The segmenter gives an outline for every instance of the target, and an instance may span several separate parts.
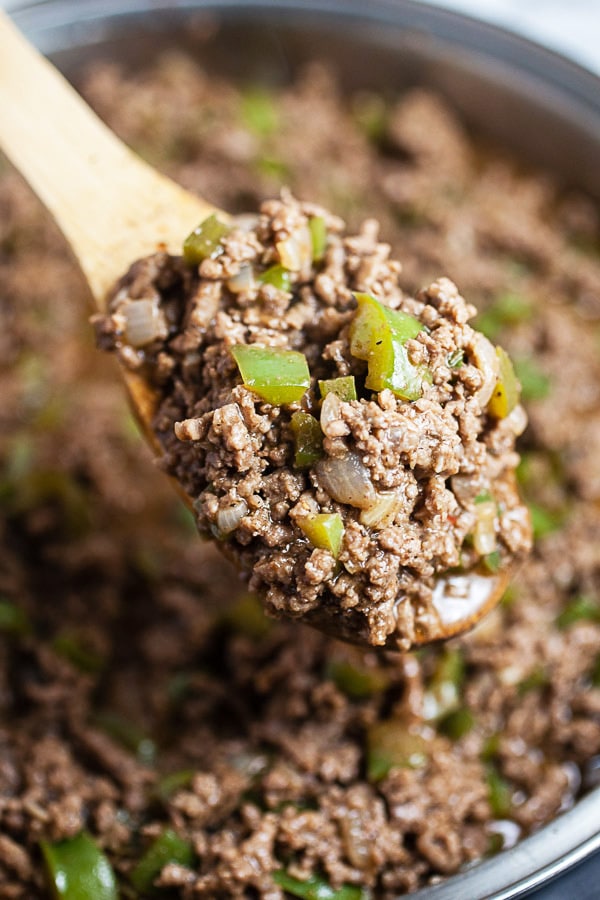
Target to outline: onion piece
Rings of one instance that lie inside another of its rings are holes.
[[[473,543],[476,551],[480,556],[484,556],[495,551],[497,545],[496,538],[496,528],[497,506],[494,500],[487,500],[476,505],[476,513],[477,519],[473,535]]]
[[[374,505],[362,511],[359,517],[361,523],[366,526],[371,528],[378,527],[385,527],[392,524],[396,514],[400,508],[403,499],[397,491],[391,491],[389,492],[377,492]]]
[[[157,299],[142,299],[138,300],[132,300],[123,306],[120,311],[125,320],[125,339],[128,344],[136,348],[144,346],[159,338],[165,338],[168,333],[166,322],[163,314],[159,307]]]
[[[239,525],[241,521],[248,513],[248,506],[245,500],[241,499],[229,506],[221,509],[217,513],[216,518],[215,529],[217,537],[221,538],[226,536],[235,530]]]
[[[294,230],[289,237],[284,240],[276,242],[276,247],[281,264],[290,271],[297,272],[304,270],[312,262],[312,237],[309,229],[307,225],[303,225]]]
[[[253,269],[252,264],[242,264],[238,273],[227,281],[227,288],[233,293],[240,293],[249,290],[255,285]]]
[[[492,344],[483,334],[475,333],[471,349],[475,365],[481,372],[483,376],[483,383],[477,392],[477,396],[479,400],[482,411],[486,407],[492,395],[498,379],[499,371],[499,363],[495,348]]]
[[[377,496],[368,471],[357,453],[351,452],[344,457],[323,459],[316,464],[314,470],[321,486],[335,501],[363,509],[368,509],[376,502]]]
[[[324,434],[330,436],[334,436],[329,434],[329,429],[332,424],[340,421],[340,416],[341,400],[335,393],[329,393],[322,402],[319,419],[321,428]]]

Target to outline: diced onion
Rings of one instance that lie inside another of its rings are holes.
[[[473,542],[476,551],[481,557],[493,552],[496,548],[496,532],[495,525],[497,513],[497,507],[495,501],[491,500],[482,502],[477,504],[476,509],[477,520],[473,535]]]
[[[276,242],[276,246],[281,264],[290,271],[295,272],[301,271],[307,267],[312,262],[312,239],[310,231],[307,225],[298,227],[286,240]]]
[[[341,402],[339,397],[334,393],[328,393],[322,402],[319,420],[321,428],[325,435],[328,435],[329,426],[335,421],[339,421],[340,417],[340,412]]]
[[[132,300],[122,307],[121,311],[125,320],[125,338],[127,343],[134,347],[143,347],[158,338],[163,338],[167,336],[167,329],[165,320],[156,300],[148,299]]]
[[[368,472],[358,454],[351,452],[340,458],[329,458],[319,461],[314,468],[320,484],[331,497],[338,502],[347,504],[362,509],[368,509],[376,502],[377,496]]]
[[[219,537],[226,536],[235,530],[239,525],[243,517],[248,514],[248,507],[246,502],[242,498],[230,506],[221,509],[217,512],[216,519],[216,529]]]
[[[486,407],[491,397],[498,379],[499,367],[498,359],[495,348],[487,338],[482,334],[476,333],[472,348],[473,357],[476,366],[481,372],[483,376],[483,383],[477,392],[477,396],[479,400],[482,410]]]
[[[384,527],[392,523],[397,512],[400,507],[402,499],[398,492],[394,491],[377,493],[375,503],[369,509],[364,509],[360,514],[360,522],[367,527]]]
[[[227,286],[232,293],[239,293],[251,289],[254,284],[254,278],[253,269],[250,264],[243,264],[240,268],[238,274],[229,279],[227,283]]]
[[[504,422],[510,429],[513,434],[517,437],[523,433],[528,423],[527,415],[523,407],[517,404],[505,419]]]

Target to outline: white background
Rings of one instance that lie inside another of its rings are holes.
[[[570,57],[600,74],[600,0],[436,0],[434,5],[452,8],[512,29]]]

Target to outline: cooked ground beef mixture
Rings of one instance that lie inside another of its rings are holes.
[[[93,353],[82,281],[55,228],[8,165],[0,172],[0,450],[2,462],[0,535],[0,898],[42,899],[76,867],[103,874],[102,897],[148,895],[215,899],[313,897],[328,888],[334,900],[392,900],[513,843],[550,820],[598,783],[600,747],[600,454],[600,232],[597,208],[584,196],[563,192],[547,174],[525,172],[502,153],[476,146],[449,109],[435,96],[416,90],[385,101],[372,95],[341,96],[331,75],[312,66],[279,93],[245,89],[209,77],[188,59],[170,54],[134,78],[112,64],[94,66],[83,82],[84,93],[113,127],[154,162],[225,209],[242,212],[275,195],[281,185],[344,216],[355,245],[376,248],[379,240],[359,223],[375,214],[403,267],[394,304],[419,317],[427,312],[454,334],[451,310],[465,310],[442,272],[482,311],[474,323],[514,360],[530,425],[519,439],[518,481],[531,509],[536,543],[500,605],[473,633],[440,646],[402,654],[350,647],[294,622],[273,622],[212,544],[198,540],[194,522],[152,462],[127,413],[122,388],[109,357]],[[325,439],[336,447],[360,440],[358,414],[372,401],[333,404],[342,433]],[[223,391],[234,391],[239,409],[271,418],[239,383],[233,363],[223,355]],[[469,353],[451,383],[475,392],[477,376]],[[503,420],[493,443],[481,443],[496,461],[512,439]],[[345,377],[342,337],[322,374]],[[174,409],[166,417],[175,422],[193,435],[197,419]],[[157,257],[154,271],[179,278],[180,264]],[[169,453],[189,453],[196,442],[170,437]],[[400,403],[374,402],[378,416],[399,415]],[[243,320],[252,306],[240,309],[240,343],[251,343]],[[342,297],[326,316],[347,316]],[[262,227],[281,207],[268,201]],[[213,516],[208,496],[198,514]],[[199,284],[190,267],[180,277]],[[445,497],[436,482],[431,501]]]
[[[441,278],[413,298],[404,297],[397,283],[401,265],[389,257],[389,246],[378,241],[378,223],[368,219],[357,236],[345,236],[341,222],[319,207],[284,196],[283,200],[265,202],[255,225],[225,229],[213,215],[189,237],[182,258],[160,254],[134,264],[115,291],[110,316],[96,318],[100,344],[117,350],[125,366],[143,372],[160,397],[153,427],[165,452],[162,462],[191,498],[201,533],[227,542],[228,553],[250,577],[250,588],[264,595],[268,612],[313,622],[341,638],[404,649],[444,630],[433,596],[437,578],[449,570],[502,569],[531,548],[529,516],[515,488],[516,439],[526,428],[525,412],[517,402],[517,385],[507,357],[467,323],[475,314],[448,279]]]

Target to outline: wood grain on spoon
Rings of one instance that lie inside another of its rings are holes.
[[[0,11],[0,145],[56,220],[72,248],[89,285],[95,309],[104,313],[108,292],[134,260],[153,253],[160,246],[179,254],[183,237],[216,209],[210,203],[189,193],[145,163],[112,133],[72,88],[60,73],[27,42],[4,13]],[[450,637],[467,630],[496,605],[506,586],[509,573],[503,572],[491,578],[472,574],[440,576],[436,592],[440,622],[439,634],[414,639],[416,643]],[[147,439],[156,452],[160,450],[151,426],[157,395],[140,376],[124,371],[123,376],[135,413]],[[339,623],[338,636],[350,641],[357,637],[346,623],[333,614],[330,621],[314,621],[321,630],[332,632]]]
[[[93,302],[98,311],[105,312],[106,294],[134,260],[154,252],[161,243],[174,252],[180,252],[182,237],[216,208],[211,204],[191,194],[144,162],[114,135],[55,68],[32,47],[0,9],[0,139],[2,148],[53,216],[72,248],[90,288]],[[155,395],[138,375],[123,371],[124,380],[136,415],[147,439],[158,450],[150,425],[155,407]]]

